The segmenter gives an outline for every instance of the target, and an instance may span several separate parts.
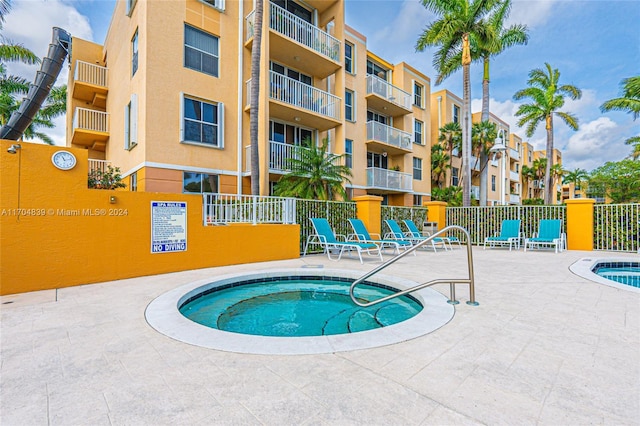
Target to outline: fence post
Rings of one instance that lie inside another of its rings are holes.
[[[442,229],[447,225],[446,220],[446,209],[447,203],[442,201],[424,201],[423,206],[427,208],[427,220],[430,222],[437,222],[438,226],[438,230]]]
[[[579,199],[570,199],[565,201],[566,205],[567,237],[567,248],[570,250],[583,250],[592,251],[594,246],[594,209],[595,199],[581,198]]]
[[[364,195],[355,197],[352,199],[356,202],[357,218],[363,221],[370,233],[381,234],[381,203],[384,198],[374,195]]]

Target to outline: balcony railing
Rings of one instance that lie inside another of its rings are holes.
[[[96,172],[106,172],[108,167],[111,163],[110,161],[106,160],[92,159],[88,159],[89,173]]]
[[[510,194],[509,196],[509,200],[510,204],[520,204],[520,196],[516,194]]]
[[[473,171],[480,171],[480,162],[479,158],[474,156],[470,156],[470,169]]]
[[[510,180],[513,181],[519,182],[520,178],[519,173],[514,171],[510,171]]]
[[[279,142],[269,141],[269,167],[270,171],[291,171],[291,165],[290,158],[301,160],[303,151],[307,149],[303,147]]]
[[[270,84],[269,97],[272,99],[328,117],[337,120],[341,120],[341,98],[334,95],[278,73],[270,71]],[[251,79],[246,82],[247,100],[247,105],[249,104],[251,93]]]
[[[387,100],[387,101],[397,105],[407,110],[411,110],[412,95],[389,83],[383,79],[374,75],[370,74],[367,77],[367,94],[375,94]]]
[[[410,174],[397,171],[373,167],[366,168],[367,176],[367,187],[374,188],[397,191],[401,191],[405,192],[412,191],[412,175]]]
[[[367,140],[372,140],[396,147],[401,149],[410,151],[412,150],[411,135],[408,133],[375,121],[370,121],[366,123],[367,135]]]
[[[478,186],[473,186],[472,185],[470,194],[474,199],[479,200],[480,198],[480,187]]]
[[[74,77],[74,81],[86,83],[102,87],[107,87],[108,68],[101,66],[78,60],[77,59]]]
[[[509,148],[509,156],[512,160],[516,160],[516,161],[520,159],[520,156],[519,151],[513,148]]]
[[[73,130],[78,129],[87,131],[109,133],[109,117],[108,113],[99,111],[82,108],[76,108],[76,110],[73,119]]]
[[[319,28],[305,21],[286,10],[272,3],[269,3],[270,7],[269,24],[269,28],[307,47],[312,50],[325,56],[336,62],[340,62],[340,50],[341,42],[337,39]],[[254,15],[254,10],[246,16],[247,30],[247,40],[253,37]]]

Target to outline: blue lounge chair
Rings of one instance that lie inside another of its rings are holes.
[[[366,251],[370,255],[378,256],[382,262],[381,246],[373,243],[364,243],[352,241],[339,241],[333,231],[327,219],[323,218],[309,218],[316,233],[308,236],[302,256],[306,256],[307,251],[309,244],[317,244],[322,246],[327,255],[330,260],[335,260],[331,258],[331,251],[334,250],[338,251],[338,256],[336,260],[340,260],[342,255],[345,250],[350,251],[355,250],[358,254],[361,263],[363,263],[362,255],[362,251]]]
[[[521,220],[502,220],[501,229],[499,234],[485,238],[484,243],[484,249],[486,249],[488,244],[489,248],[494,248],[497,246],[501,246],[508,245],[510,252],[514,245],[518,250],[520,248],[521,234],[520,230],[521,224]]]
[[[428,232],[424,236],[412,220],[402,220],[409,231],[410,235],[417,238],[422,238],[430,236]],[[442,242],[446,250],[446,245],[448,242],[450,248],[452,249],[451,242],[456,242],[460,246],[460,242],[457,237],[450,236],[452,237],[446,236],[448,237],[437,237],[432,240],[438,243]]]
[[[421,235],[415,235],[409,232],[405,233],[402,231],[399,225],[395,220],[390,219],[385,221],[385,225],[386,224],[390,231],[390,232],[383,237],[386,239],[392,239],[402,241],[408,241],[412,244],[415,245],[423,241],[427,238]],[[440,241],[431,240],[431,246],[436,252],[438,247],[443,247],[446,251],[446,246],[444,242],[441,238]]]
[[[371,243],[378,244],[383,249],[387,247],[393,248],[394,253],[398,254],[401,248],[405,250],[411,247],[412,245],[410,241],[406,241],[390,239],[381,239],[379,234],[373,234],[373,237],[368,231],[363,221],[359,219],[348,219],[349,222],[354,232],[353,236],[357,239],[358,242],[365,243]]]
[[[556,219],[544,219],[539,222],[538,232],[531,238],[526,238],[524,244],[524,251],[526,252],[527,248],[553,246],[556,253],[564,249],[564,238],[561,232],[561,221]]]

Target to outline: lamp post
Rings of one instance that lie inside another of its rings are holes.
[[[490,154],[493,154],[493,160],[495,160],[498,155],[500,155],[501,169],[500,200],[501,205],[505,205],[505,176],[506,172],[505,167],[505,155],[507,148],[504,142],[505,137],[505,133],[503,129],[499,129],[498,135],[494,142],[494,144],[490,150]]]

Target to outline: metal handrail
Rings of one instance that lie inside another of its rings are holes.
[[[469,232],[463,227],[456,225],[450,225],[421,241],[409,249],[402,252],[376,268],[362,276],[351,284],[349,292],[351,298],[354,303],[361,307],[368,307],[436,284],[450,283],[450,299],[447,301],[452,304],[460,303],[455,298],[455,284],[469,284],[470,299],[466,304],[476,306],[480,303],[475,301],[474,277],[472,251],[471,241]],[[462,231],[465,236],[466,240],[468,268],[469,278],[463,279],[440,279],[432,280],[398,292],[374,301],[366,303],[359,302],[356,298],[354,294],[355,287],[403,257],[416,250],[451,229],[457,229]]]

